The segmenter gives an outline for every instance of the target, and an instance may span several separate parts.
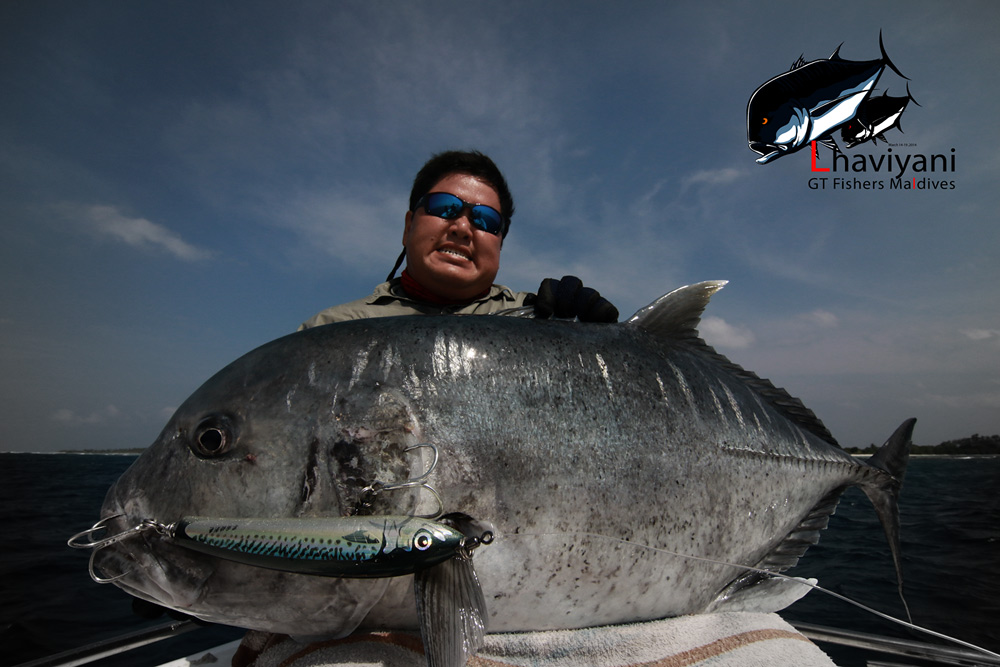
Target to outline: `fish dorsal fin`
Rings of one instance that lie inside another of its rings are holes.
[[[807,64],[803,57],[805,55],[803,53],[796,61],[795,60],[788,71],[793,71]]]
[[[701,338],[697,330],[702,315],[712,295],[726,285],[728,281],[707,281],[679,288],[663,296],[634,314],[624,324],[641,328],[654,336],[685,343],[698,348],[717,363],[747,384],[792,421],[835,447],[840,446],[820,419],[798,399],[769,381],[743,368],[716,351]]]
[[[639,327],[657,336],[675,339],[698,339],[697,327],[702,314],[712,295],[726,285],[728,281],[706,281],[676,289],[636,312],[625,324]]]
[[[839,60],[843,60],[839,53],[840,50],[843,45],[843,41],[835,50],[828,60],[834,61]]]

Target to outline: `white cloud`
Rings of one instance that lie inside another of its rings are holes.
[[[1000,330],[974,328],[962,330],[961,333],[971,340],[976,341],[995,339],[1000,338]]]
[[[994,409],[1000,408],[1000,392],[978,392],[966,394],[950,394],[930,393],[913,402],[919,405],[935,404],[954,409],[987,408]]]
[[[699,328],[702,338],[713,346],[727,348],[748,348],[756,341],[753,333],[746,327],[731,325],[721,318],[713,316],[702,317]]]
[[[72,425],[79,424],[99,424],[117,418],[121,413],[119,409],[113,405],[109,405],[103,409],[92,412],[87,415],[81,415],[72,410],[64,408],[58,410],[50,416],[53,421]]]
[[[713,186],[729,184],[735,182],[745,174],[743,170],[732,168],[720,168],[722,169],[702,170],[684,178],[682,184],[682,192],[691,186],[701,184]]]
[[[85,214],[99,233],[134,247],[156,247],[167,252],[184,261],[196,261],[208,258],[211,253],[190,244],[165,227],[143,218],[133,218],[122,215],[116,207],[95,205],[87,208]]]
[[[397,192],[387,193],[372,187],[360,193],[356,191],[344,194],[336,190],[301,193],[292,200],[276,206],[268,213],[276,224],[291,230],[300,238],[302,246],[297,252],[312,255],[318,252],[325,263],[332,257],[343,266],[353,271],[378,266],[378,273],[387,272],[391,267],[391,262],[402,248],[401,241],[407,204],[406,199]]]
[[[801,315],[800,318],[803,322],[823,328],[831,328],[838,325],[839,320],[836,315],[825,310],[819,309]]]

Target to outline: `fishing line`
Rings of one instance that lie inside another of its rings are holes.
[[[801,578],[794,577],[760,568],[675,552],[670,550],[603,534],[580,531],[572,532],[526,533],[514,533],[507,535],[497,535],[497,540],[507,539],[515,537],[553,537],[584,536],[603,539],[641,548],[673,556],[751,571],[789,580],[814,589],[843,601],[886,620],[902,626],[982,653],[993,658],[1000,659],[1000,655],[987,649],[954,637],[899,619]]]

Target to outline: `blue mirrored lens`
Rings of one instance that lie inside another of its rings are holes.
[[[498,213],[490,207],[481,205],[473,207],[471,219],[473,223],[477,225],[482,230],[495,235],[499,234],[501,230],[501,219]]]
[[[453,195],[442,193],[436,193],[428,196],[425,207],[428,214],[447,219],[453,219],[459,216],[463,208],[463,201]]]
[[[449,193],[431,193],[425,197],[424,209],[428,214],[450,220],[457,218],[467,206],[470,210],[470,221],[478,228],[490,234],[499,235],[502,229],[502,218],[498,211],[487,205],[470,205],[459,198]]]

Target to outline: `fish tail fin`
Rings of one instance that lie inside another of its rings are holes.
[[[897,576],[898,591],[908,618],[912,619],[903,594],[902,564],[899,533],[900,527],[898,500],[909,457],[912,433],[916,419],[911,418],[903,422],[886,442],[868,461],[868,465],[884,473],[889,476],[880,475],[879,479],[862,485],[862,489],[874,506],[888,540]]]
[[[895,73],[904,79],[909,80],[909,78],[902,74],[900,70],[896,67],[889,57],[884,47],[881,30],[880,29],[879,42],[882,59]]]
[[[906,84],[906,88],[907,98],[908,98],[910,102],[912,102],[918,106],[922,106],[913,97],[909,90],[908,83]]]

